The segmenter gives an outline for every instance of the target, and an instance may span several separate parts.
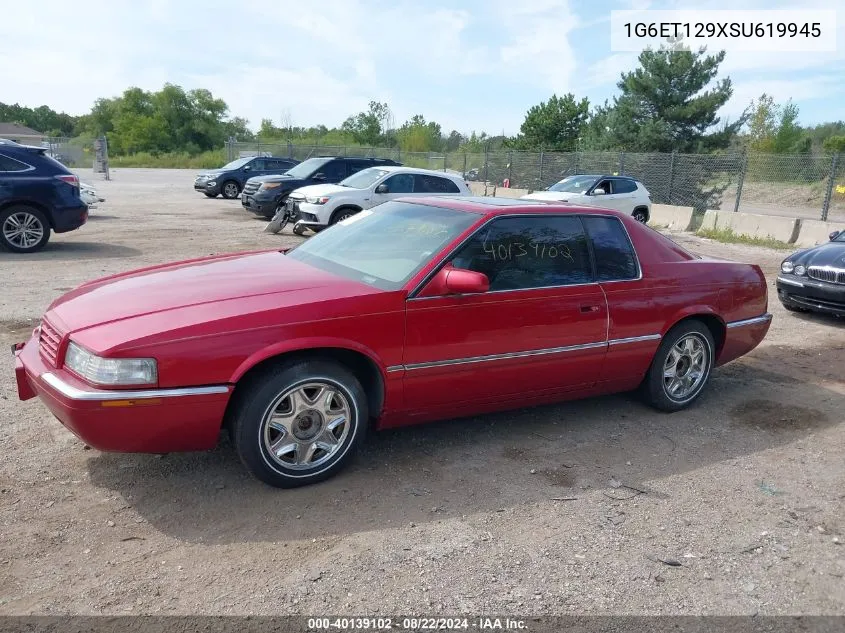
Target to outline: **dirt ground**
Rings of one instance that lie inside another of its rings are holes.
[[[785,253],[675,236],[693,250],[762,264],[769,279],[773,325],[765,342],[749,356],[717,370],[701,400],[687,412],[660,415],[627,394],[375,434],[350,470],[323,484],[290,491],[275,490],[249,478],[227,442],[212,452],[163,456],[104,454],[86,448],[56,421],[39,401],[18,402],[10,353],[0,357],[0,614],[410,614],[845,614],[845,379],[845,320],[785,313],[773,293],[777,266]],[[86,280],[143,265],[222,252],[280,246],[301,238],[263,234],[263,224],[242,212],[238,201],[209,200],[192,190],[192,171],[119,169],[109,182],[80,171],[108,199],[81,230],[54,238],[43,253],[25,256],[0,253],[0,345],[25,339],[52,298]]]

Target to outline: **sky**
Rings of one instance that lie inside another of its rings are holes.
[[[669,9],[702,6],[687,0],[330,0],[315,2],[284,0],[132,0],[40,0],[30,3],[0,0],[0,102],[49,107],[75,115],[87,113],[96,98],[117,96],[130,85],[154,91],[167,82],[190,88],[206,88],[228,103],[231,115],[246,117],[255,129],[263,118],[299,126],[338,126],[348,116],[365,109],[370,99],[389,103],[397,126],[417,113],[440,123],[444,131],[516,134],[528,108],[552,96],[570,92],[597,105],[616,94],[620,73],[636,67],[636,53],[613,53],[610,46],[610,11],[618,9]],[[753,99],[766,92],[782,103],[791,97],[800,109],[800,122],[806,124],[845,119],[845,0],[730,0],[725,7],[754,10],[765,20],[766,9],[814,7],[837,10],[838,51],[829,53],[728,53],[719,73],[733,80],[734,94],[720,115],[734,120]]]

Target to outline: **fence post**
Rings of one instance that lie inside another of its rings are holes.
[[[513,187],[512,180],[512,171],[513,155],[513,151],[509,151],[508,154],[508,177],[507,175],[509,185]]]
[[[619,163],[618,172],[620,176],[624,175],[624,152],[620,152],[619,155]]]
[[[485,147],[485,155],[484,170],[485,192],[486,193],[487,184],[489,180],[489,143]]]
[[[747,168],[747,149],[743,149],[742,160],[738,180],[737,193],[734,208],[734,212],[738,212],[739,210],[743,186]]]
[[[290,160],[293,156],[293,146],[291,142],[289,140],[288,145],[288,157]]]
[[[667,203],[671,205],[673,198],[673,190],[675,171],[675,167],[677,154],[677,150],[673,150],[671,154],[670,163],[669,177],[668,192]]]
[[[465,179],[466,178],[467,168],[467,155],[465,151],[463,159],[463,176],[461,176]]]
[[[448,153],[446,152],[444,152],[443,159],[443,171],[446,172],[447,170],[447,159]]]
[[[575,153],[574,173],[576,176],[579,172],[580,153],[577,149]]]
[[[829,207],[830,205],[835,177],[840,155],[839,153],[834,153],[832,158],[830,172],[825,195],[821,216],[821,221],[826,221],[828,217]]]
[[[539,172],[539,180],[538,182],[539,188],[542,188],[544,175],[543,173],[544,169],[544,153],[541,149],[540,153]]]

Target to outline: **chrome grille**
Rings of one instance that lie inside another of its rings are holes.
[[[39,343],[40,353],[45,360],[54,367],[57,367],[58,354],[61,342],[61,335],[56,328],[49,323],[46,319],[42,319],[40,330]]]
[[[244,186],[242,193],[247,194],[253,194],[260,188],[260,183],[254,182],[248,182]]]
[[[815,279],[832,283],[845,284],[845,269],[840,269],[827,267],[813,266],[809,266],[807,273],[809,277]]]

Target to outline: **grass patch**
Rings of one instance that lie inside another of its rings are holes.
[[[148,152],[141,152],[129,155],[109,156],[109,168],[138,168],[167,168],[204,169],[219,168],[228,162],[226,150],[221,148],[220,150],[208,151],[193,155],[183,152],[174,152],[153,154]]]
[[[795,250],[794,246],[776,239],[768,237],[766,238],[753,237],[735,233],[731,228],[715,228],[711,229],[699,228],[695,235],[706,238],[725,243],[743,244],[763,247],[781,250]]]

